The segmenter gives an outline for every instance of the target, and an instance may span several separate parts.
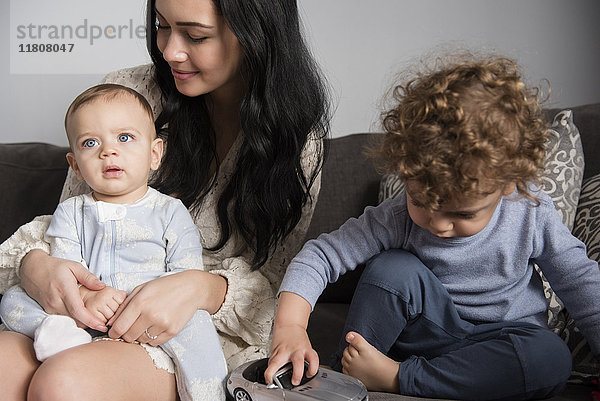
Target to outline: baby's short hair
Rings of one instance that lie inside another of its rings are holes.
[[[542,173],[545,150],[546,132],[539,103],[537,88],[529,88],[523,83],[517,64],[509,58],[489,58],[455,60],[432,71],[424,71],[404,84],[393,87],[393,95],[396,105],[382,114],[385,133],[380,144],[370,152],[382,171],[395,173],[419,192],[419,201],[432,210],[438,209],[442,202],[461,196],[478,196],[491,193],[514,181],[519,193],[531,199],[536,199],[528,190],[528,184],[537,181]]]
[[[87,89],[77,96],[70,105],[67,110],[64,121],[65,129],[67,129],[67,124],[71,115],[86,104],[99,99],[110,100],[114,99],[120,96],[127,95],[131,96],[138,101],[153,122],[154,118],[152,108],[145,97],[135,90],[120,84],[105,83],[96,85]]]

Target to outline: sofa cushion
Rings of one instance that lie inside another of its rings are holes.
[[[377,204],[377,192],[381,176],[376,170],[371,160],[365,157],[363,153],[366,148],[372,144],[375,134],[361,133],[325,140],[325,147],[327,154],[322,171],[322,183],[316,207],[306,236],[306,240],[315,238],[322,233],[327,233],[337,229],[349,218],[360,216],[366,206]]]
[[[0,177],[0,204],[3,208],[4,219],[0,227],[0,243],[10,236],[21,225],[30,221],[37,215],[46,214],[52,214],[58,202],[67,171],[68,165],[65,156],[69,148],[42,143],[14,143],[10,144],[0,144],[0,168],[3,173]]]
[[[306,240],[315,238],[322,233],[330,232],[337,229],[349,218],[360,216],[366,206],[377,204],[377,192],[381,176],[376,170],[371,159],[365,157],[363,153],[365,149],[371,145],[377,134],[360,133],[326,140],[327,157],[322,170],[322,185],[311,223],[306,236]],[[358,266],[355,270],[340,277],[338,281],[326,287],[318,302],[335,302],[349,304],[358,280],[362,271],[362,266]]]

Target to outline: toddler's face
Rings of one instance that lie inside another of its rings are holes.
[[[432,211],[424,207],[407,192],[407,206],[409,214],[414,223],[429,231],[434,235],[441,238],[446,238],[469,237],[478,233],[485,228],[491,219],[496,208],[503,196],[511,194],[514,190],[514,185],[508,185],[503,189],[499,189],[490,194],[475,198],[456,197],[457,199],[444,203],[439,210]]]
[[[97,200],[115,203],[132,203],[139,199],[146,193],[149,171],[158,169],[162,155],[162,140],[156,138],[153,121],[136,99],[127,95],[119,95],[111,99],[98,98],[86,104],[70,115],[67,125],[72,151],[67,157],[71,166],[79,178],[85,180],[92,189]]]

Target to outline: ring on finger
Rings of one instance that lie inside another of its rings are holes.
[[[152,336],[148,331],[148,329],[145,329],[144,334],[151,340],[155,340],[160,336],[158,335]]]

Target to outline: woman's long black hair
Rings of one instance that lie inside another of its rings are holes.
[[[240,122],[244,137],[235,171],[218,201],[217,212],[221,229],[221,238],[212,251],[223,247],[234,231],[238,231],[255,253],[252,269],[258,269],[265,263],[276,245],[290,233],[300,220],[303,206],[310,198],[309,191],[322,165],[322,149],[317,148],[316,157],[318,167],[306,177],[301,165],[301,152],[311,135],[325,137],[329,129],[329,100],[327,86],[303,39],[296,0],[213,0],[217,13],[221,14],[241,45],[245,56],[242,68],[247,87],[240,109]],[[204,95],[192,99],[180,94],[176,89],[170,68],[163,58],[156,44],[155,14],[155,0],[147,0],[147,33],[149,53],[156,68],[156,78],[165,100],[163,109],[156,122],[157,128],[169,139],[162,165],[153,184],[158,190],[179,197],[188,208],[197,209],[214,183],[212,165],[218,166],[214,132],[211,126]]]

